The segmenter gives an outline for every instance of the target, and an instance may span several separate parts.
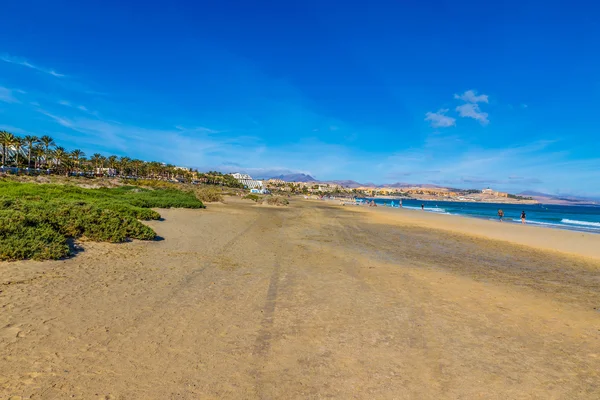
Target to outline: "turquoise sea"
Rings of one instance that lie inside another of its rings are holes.
[[[546,205],[542,204],[528,205],[467,202],[435,201],[424,201],[408,199],[402,199],[403,208],[421,210],[421,205],[424,205],[424,212],[447,214],[486,219],[498,220],[497,212],[501,208],[504,212],[504,221],[510,223],[520,223],[521,212],[525,210],[528,224],[555,228],[589,232],[600,233],[600,205]],[[400,200],[374,199],[377,205],[397,208]],[[360,200],[374,200],[369,198]]]

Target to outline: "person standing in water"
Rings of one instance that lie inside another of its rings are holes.
[[[422,210],[424,210],[424,204],[421,205]]]
[[[524,210],[523,210],[521,214],[521,218],[522,224],[526,224],[526,214]]]
[[[502,209],[499,209],[498,212],[499,222],[502,222],[503,221],[504,213]]]

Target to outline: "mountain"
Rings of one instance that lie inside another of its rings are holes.
[[[522,196],[541,197],[547,197],[551,198],[556,196],[540,192],[532,191],[523,191],[518,194]]]
[[[282,180],[286,182],[318,182],[318,180],[309,175],[300,173],[296,173],[298,174],[292,174],[280,175],[269,179],[278,179]]]
[[[379,185],[382,187],[398,188],[413,187],[411,186],[425,187],[425,185],[420,185],[405,183],[397,182],[395,183],[383,185]]]
[[[354,188],[365,186],[360,183],[352,180],[332,180],[334,181],[329,181],[326,183],[332,183],[343,187]]]
[[[597,204],[600,199],[591,197],[585,197],[570,195],[554,195],[533,191],[523,191],[518,195],[532,197],[541,203],[546,204],[571,204],[575,205],[580,204]]]

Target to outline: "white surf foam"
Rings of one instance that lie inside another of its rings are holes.
[[[426,207],[425,206],[424,211],[437,213],[444,214],[450,214],[445,209],[437,207]],[[405,206],[402,207],[404,208],[414,210],[421,210],[421,207]]]
[[[567,219],[562,219],[561,222],[566,224],[579,225],[589,227],[593,227],[600,228],[600,222],[595,222],[583,221]]]

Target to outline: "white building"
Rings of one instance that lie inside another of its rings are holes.
[[[262,189],[263,187],[263,182],[259,180],[254,180],[250,175],[246,174],[237,173],[233,173],[232,176],[245,187],[251,189]]]
[[[488,188],[482,190],[482,194],[494,195],[494,191],[492,189]]]
[[[116,169],[112,168],[96,168],[96,175],[104,175],[115,176],[116,174]]]
[[[240,180],[253,180],[253,179],[250,175],[246,174],[236,173],[232,173],[234,174],[231,174],[235,179],[239,181]]]

